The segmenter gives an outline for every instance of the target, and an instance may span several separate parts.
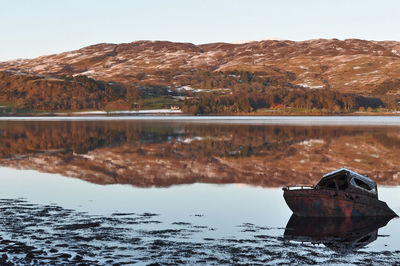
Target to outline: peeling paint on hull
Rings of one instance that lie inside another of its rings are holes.
[[[387,205],[386,203],[374,198],[359,194],[351,194],[333,190],[323,189],[297,189],[293,190],[284,190],[284,197],[287,204],[294,214],[301,216],[324,217],[338,217],[361,216],[397,216]]]

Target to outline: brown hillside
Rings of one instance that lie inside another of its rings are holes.
[[[381,42],[352,39],[345,40],[329,39],[318,39],[300,42],[271,40],[239,44],[219,43],[196,45],[189,43],[176,43],[164,41],[139,41],[123,44],[99,44],[87,47],[74,51],[28,59],[17,60],[0,63],[0,70],[11,70],[27,72],[44,75],[85,75],[95,79],[125,83],[134,83],[138,85],[150,85],[174,86],[189,85],[191,77],[196,73],[200,72],[237,71],[262,72],[272,75],[287,75],[281,73],[290,73],[292,84],[301,86],[307,89],[329,89],[347,93],[354,93],[366,95],[374,95],[383,92],[375,89],[382,84],[393,84],[389,89],[383,89],[385,94],[400,94],[398,79],[400,75],[400,42],[388,41]]]

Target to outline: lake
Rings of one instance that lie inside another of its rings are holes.
[[[354,228],[332,238],[322,237],[312,239],[301,225],[307,223],[324,232],[335,226],[328,221],[295,220],[284,200],[282,186],[298,184],[314,184],[326,173],[341,167],[346,167],[371,177],[378,183],[379,197],[389,205],[396,213],[400,213],[399,193],[400,189],[400,117],[238,117],[138,116],[134,117],[77,117],[0,118],[0,195],[1,207],[0,255],[2,262],[62,264],[149,264],[153,263],[170,264],[310,264],[319,263],[336,264],[351,263],[394,264],[400,262],[400,223],[398,218],[387,220],[352,220]],[[334,223],[342,225],[349,222],[340,220]],[[293,228],[301,237],[293,236]]]

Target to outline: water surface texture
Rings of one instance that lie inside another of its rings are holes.
[[[365,118],[359,125],[355,119],[345,125],[339,125],[338,118],[332,123],[321,118],[281,123],[278,117],[268,120],[222,119],[218,121],[186,117],[184,121],[176,119],[100,119],[72,119],[6,120],[0,121],[0,216],[0,254],[2,262],[23,263],[110,264],[114,263],[213,264],[255,264],[278,263],[290,264],[337,263],[371,263],[394,264],[400,262],[400,219],[385,220],[361,219],[326,221],[296,220],[284,202],[281,187],[292,184],[315,184],[324,173],[343,166],[370,176],[378,183],[379,195],[395,212],[400,213],[399,194],[400,123],[393,117],[387,125],[382,125],[381,118]],[[329,235],[330,229],[338,233]]]

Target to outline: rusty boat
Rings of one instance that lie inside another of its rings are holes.
[[[376,216],[381,216],[396,217],[397,215],[394,211],[390,209],[386,203],[378,199],[378,192],[376,183],[367,176],[361,175],[346,168],[341,168],[323,176],[319,182],[313,186],[288,186],[283,188],[285,201],[294,214],[298,216],[317,217],[338,217],[361,216],[371,217]]]

